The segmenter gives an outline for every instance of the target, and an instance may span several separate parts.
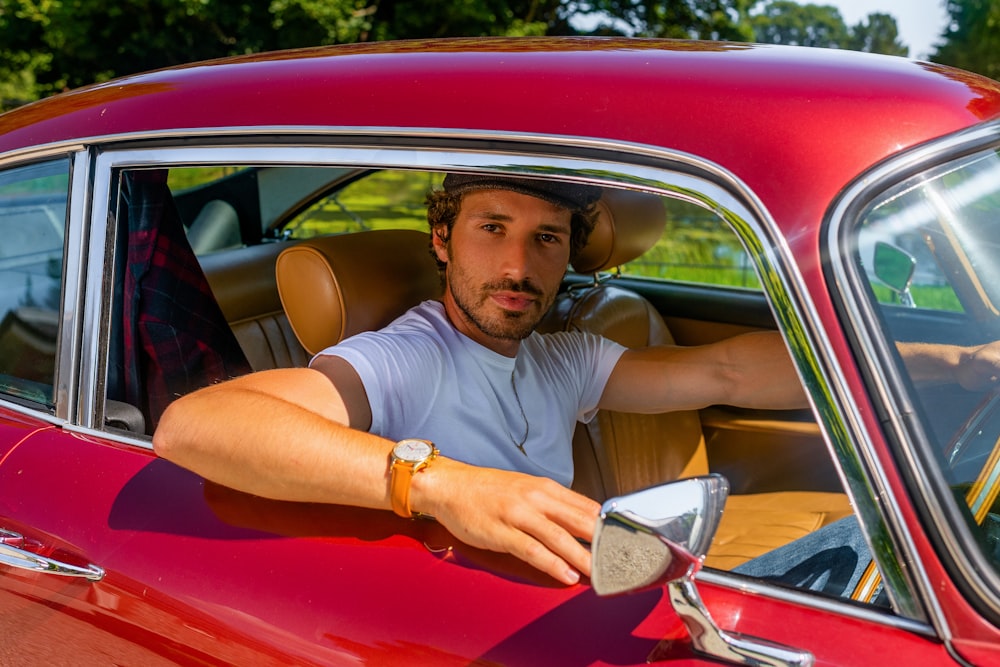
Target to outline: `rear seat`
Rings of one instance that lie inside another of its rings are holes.
[[[278,254],[293,244],[285,243],[270,243],[202,255],[199,259],[215,297],[254,371],[276,368],[304,366],[309,362],[309,357],[296,337],[283,310],[277,289],[275,274],[275,265]]]

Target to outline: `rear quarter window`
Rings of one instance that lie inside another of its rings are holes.
[[[69,162],[61,160],[11,169],[0,173],[0,277],[0,392],[15,397],[51,405],[57,341],[59,303],[61,299],[62,261],[69,175]]]

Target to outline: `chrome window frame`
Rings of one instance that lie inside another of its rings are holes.
[[[959,578],[958,585],[973,596],[975,603],[996,622],[1000,617],[1000,575],[986,560],[980,549],[966,549],[973,539],[940,471],[934,466],[932,454],[920,450],[922,426],[906,416],[918,411],[903,388],[906,384],[884,339],[873,332],[880,331],[875,307],[864,295],[867,278],[843,250],[865,209],[891,187],[934,167],[985,150],[1000,150],[1000,121],[993,121],[927,143],[879,165],[849,186],[831,210],[824,234],[829,251],[834,295],[856,339],[859,354],[874,365],[872,377],[882,381],[869,383],[873,395],[884,407],[884,424],[892,442],[896,460],[904,467],[904,479],[925,523],[933,528],[931,537],[949,569]],[[897,510],[892,516],[894,523],[904,521]]]
[[[83,306],[79,337],[79,358],[63,357],[79,369],[79,402],[74,408],[72,429],[149,448],[149,440],[106,433],[101,428],[102,349],[107,347],[105,316],[107,305],[105,267],[110,257],[108,247],[112,173],[121,168],[239,164],[306,164],[432,170],[479,170],[510,174],[557,176],[607,186],[622,186],[683,199],[709,209],[729,223],[752,258],[778,326],[791,351],[830,452],[840,464],[840,473],[869,537],[876,534],[876,555],[901,618],[819,599],[809,594],[751,585],[762,594],[827,608],[928,635],[948,636],[946,624],[933,603],[933,592],[904,526],[894,510],[889,524],[879,508],[895,505],[889,485],[879,471],[867,433],[800,273],[779,229],[759,200],[739,179],[720,166],[696,156],[662,148],[608,140],[518,133],[395,128],[273,128],[168,131],[102,138],[90,141],[93,159],[87,177],[95,192],[89,210],[74,208],[75,219],[90,228],[86,278],[79,293]],[[711,572],[705,576],[742,589],[749,588],[745,578]],[[68,377],[60,387],[61,395],[73,395]]]

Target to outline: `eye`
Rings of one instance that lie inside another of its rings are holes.
[[[543,233],[538,236],[539,240],[546,244],[556,244],[561,243],[562,239],[559,235],[554,234],[550,233]]]

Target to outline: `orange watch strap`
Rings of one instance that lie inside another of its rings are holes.
[[[397,460],[392,463],[390,474],[390,499],[393,512],[404,518],[412,518],[413,514],[409,502],[410,489],[414,470],[414,464],[403,461]]]

